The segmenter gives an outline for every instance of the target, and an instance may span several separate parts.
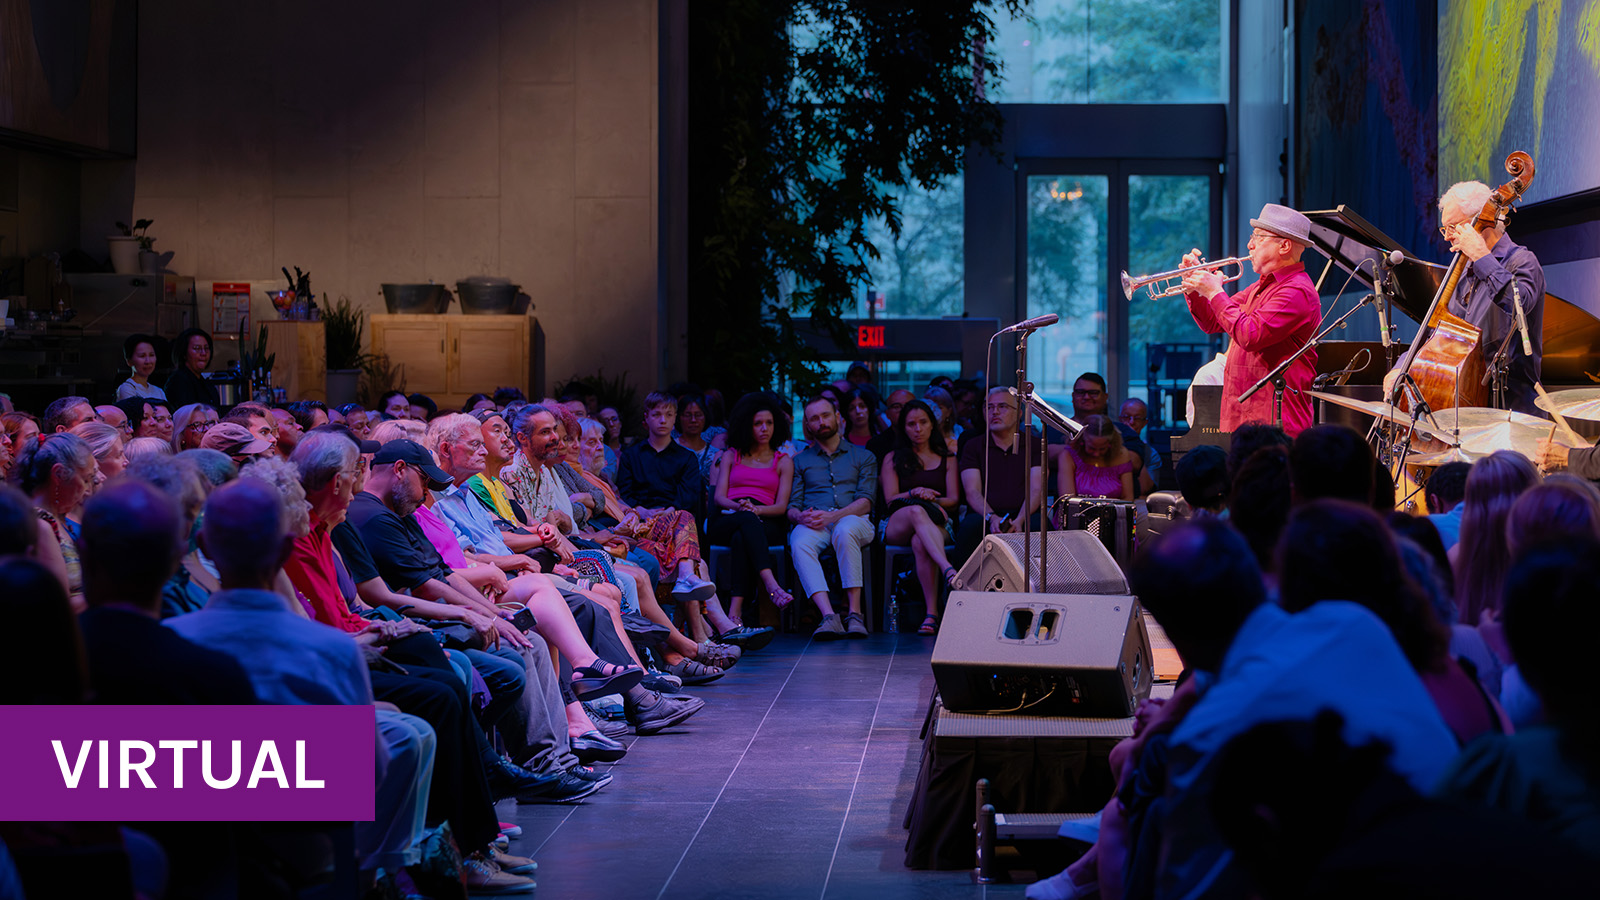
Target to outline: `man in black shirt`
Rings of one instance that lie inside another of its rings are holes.
[[[1036,446],[1030,449],[1030,464],[1024,477],[1022,446],[1018,431],[1020,419],[1019,402],[1013,388],[996,386],[987,392],[983,410],[988,429],[986,440],[972,439],[961,449],[958,470],[969,511],[958,527],[952,563],[960,567],[975,550],[986,533],[1021,532],[1023,515],[1033,516],[1041,507],[1043,500],[1043,463]],[[1027,484],[1027,510],[1023,511],[1025,479]]]

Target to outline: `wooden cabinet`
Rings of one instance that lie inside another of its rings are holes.
[[[264,322],[267,334],[267,352],[276,356],[272,372],[273,386],[283,388],[289,400],[314,400],[326,402],[326,359],[324,322],[279,321]]]
[[[530,316],[394,315],[371,315],[372,352],[387,355],[391,364],[404,364],[405,391],[427,393],[442,409],[460,405],[474,392],[490,393],[498,387],[512,386],[528,394],[537,382],[534,343],[537,322]]]

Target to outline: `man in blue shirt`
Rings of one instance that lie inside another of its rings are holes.
[[[878,462],[871,452],[841,439],[838,408],[829,397],[817,397],[804,407],[804,428],[812,443],[794,459],[794,475],[787,517],[794,526],[789,543],[796,573],[805,592],[816,603],[824,619],[813,634],[816,640],[833,640],[841,637],[866,638],[868,631],[861,614],[861,593],[864,582],[861,552],[875,537],[870,515],[877,486]],[[825,577],[818,556],[830,544],[835,549],[841,585],[847,596],[849,610],[841,622],[830,601]]]

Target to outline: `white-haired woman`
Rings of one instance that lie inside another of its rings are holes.
[[[39,434],[22,448],[10,473],[12,482],[32,499],[38,517],[49,529],[59,550],[68,590],[75,608],[81,609],[83,604],[81,564],[68,514],[77,508],[93,490],[99,478],[96,462],[88,443],[71,433]]]

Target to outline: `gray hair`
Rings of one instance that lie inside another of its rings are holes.
[[[88,443],[78,436],[67,433],[45,433],[29,440],[14,460],[10,474],[11,481],[24,492],[30,495],[41,486],[47,483],[55,466],[61,465],[74,472],[92,470],[97,464]]]
[[[305,491],[301,484],[298,468],[287,461],[276,458],[259,458],[240,469],[240,479],[252,479],[265,482],[277,490],[283,497],[283,521],[290,535],[296,537],[303,536],[310,532],[309,505],[305,498]]]
[[[451,413],[437,417],[429,422],[424,439],[423,445],[431,452],[438,456],[440,445],[445,442],[458,443],[469,432],[474,436],[481,436],[482,430],[480,422],[473,416],[461,413]]]
[[[319,491],[336,478],[341,472],[354,467],[359,454],[357,446],[345,436],[330,432],[314,432],[305,434],[288,460],[298,469],[300,483],[307,493]]]
[[[422,443],[426,430],[426,423],[409,419],[394,419],[384,421],[375,426],[368,436],[368,440],[375,441],[381,445],[397,439],[411,440],[418,443]]]
[[[91,417],[96,414],[94,406],[87,398],[79,396],[68,396],[55,400],[46,407],[41,425],[41,430],[50,433],[55,432],[68,424],[72,416],[72,411],[80,405],[89,407]]]
[[[92,453],[97,461],[102,460],[121,442],[123,437],[121,429],[99,422],[83,422],[68,431],[86,441]]]
[[[154,437],[137,437],[128,442],[125,448],[125,454],[130,460],[154,456],[169,457],[173,455],[173,449],[170,443]]]
[[[594,437],[598,437],[604,440],[605,434],[605,426],[597,420],[586,417],[580,418],[581,436],[584,440]]]
[[[1477,181],[1467,181],[1454,184],[1439,198],[1438,205],[1441,211],[1453,208],[1469,219],[1475,217],[1489,200],[1492,190],[1486,185]]]
[[[236,478],[238,473],[238,467],[228,455],[218,450],[206,448],[193,448],[175,454],[176,459],[189,461],[195,465],[204,480],[213,488],[220,486]]]
[[[168,456],[149,455],[131,461],[121,477],[134,479],[151,484],[174,498],[191,523],[197,516],[206,499],[205,479],[192,459]]]

